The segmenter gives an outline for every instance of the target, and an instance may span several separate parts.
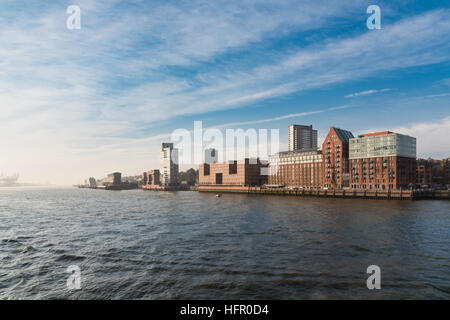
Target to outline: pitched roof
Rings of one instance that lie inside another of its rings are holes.
[[[354,138],[353,134],[349,131],[334,127],[333,127],[339,139],[344,142],[349,142],[349,139]]]

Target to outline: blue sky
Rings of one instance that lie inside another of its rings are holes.
[[[450,9],[446,1],[131,1],[108,0],[35,1],[1,0],[0,8],[0,136],[0,172],[19,172],[23,180],[35,182],[76,183],[89,176],[100,177],[113,170],[135,175],[158,166],[158,145],[177,128],[193,129],[193,120],[202,120],[205,127],[280,128],[282,148],[287,143],[287,126],[292,123],[313,124],[323,139],[331,125],[359,133],[377,130],[389,130],[416,136],[418,143],[418,156],[442,158],[450,156],[450,60]],[[368,30],[366,8],[373,3],[381,7],[381,30]],[[66,8],[70,5],[79,5],[82,12],[80,30],[68,30]]]

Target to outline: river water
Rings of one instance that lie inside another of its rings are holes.
[[[193,192],[111,191],[68,188],[0,188],[0,299],[416,299],[450,299],[450,201],[407,201],[332,199],[230,194],[217,198],[214,194]],[[367,290],[367,268],[372,264],[381,268],[381,290]],[[80,268],[81,290],[69,290],[66,283],[70,275],[66,270],[71,264]]]

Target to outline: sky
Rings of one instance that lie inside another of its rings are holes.
[[[19,173],[21,182],[62,184],[77,184],[92,176],[100,178],[113,171],[120,171],[125,175],[134,175],[159,167],[159,144],[170,139],[172,131],[182,128],[193,131],[194,121],[202,121],[205,128],[280,129],[280,149],[287,147],[287,126],[292,123],[310,125],[319,131],[319,140],[323,140],[331,125],[348,130],[356,134],[388,130],[417,137],[417,157],[450,158],[450,31],[450,10],[448,1],[325,1],[263,0],[217,1],[69,0],[1,0],[0,9],[0,173],[10,174]],[[368,5],[378,5],[381,10],[381,29],[369,30],[366,25]],[[81,29],[69,30],[65,24],[69,16],[66,11],[71,4],[81,8]]]

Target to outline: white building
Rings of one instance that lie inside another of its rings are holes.
[[[213,163],[218,163],[218,152],[216,149],[212,148],[205,150],[205,156],[204,163],[210,164]]]
[[[303,125],[297,125],[293,124],[289,126],[288,139],[288,143],[289,151],[300,150],[306,150],[317,149],[318,141],[318,137],[317,130],[313,130],[311,125],[307,126]]]
[[[178,182],[178,149],[173,148],[173,143],[162,143],[160,153],[160,177],[162,185],[176,185]]]

